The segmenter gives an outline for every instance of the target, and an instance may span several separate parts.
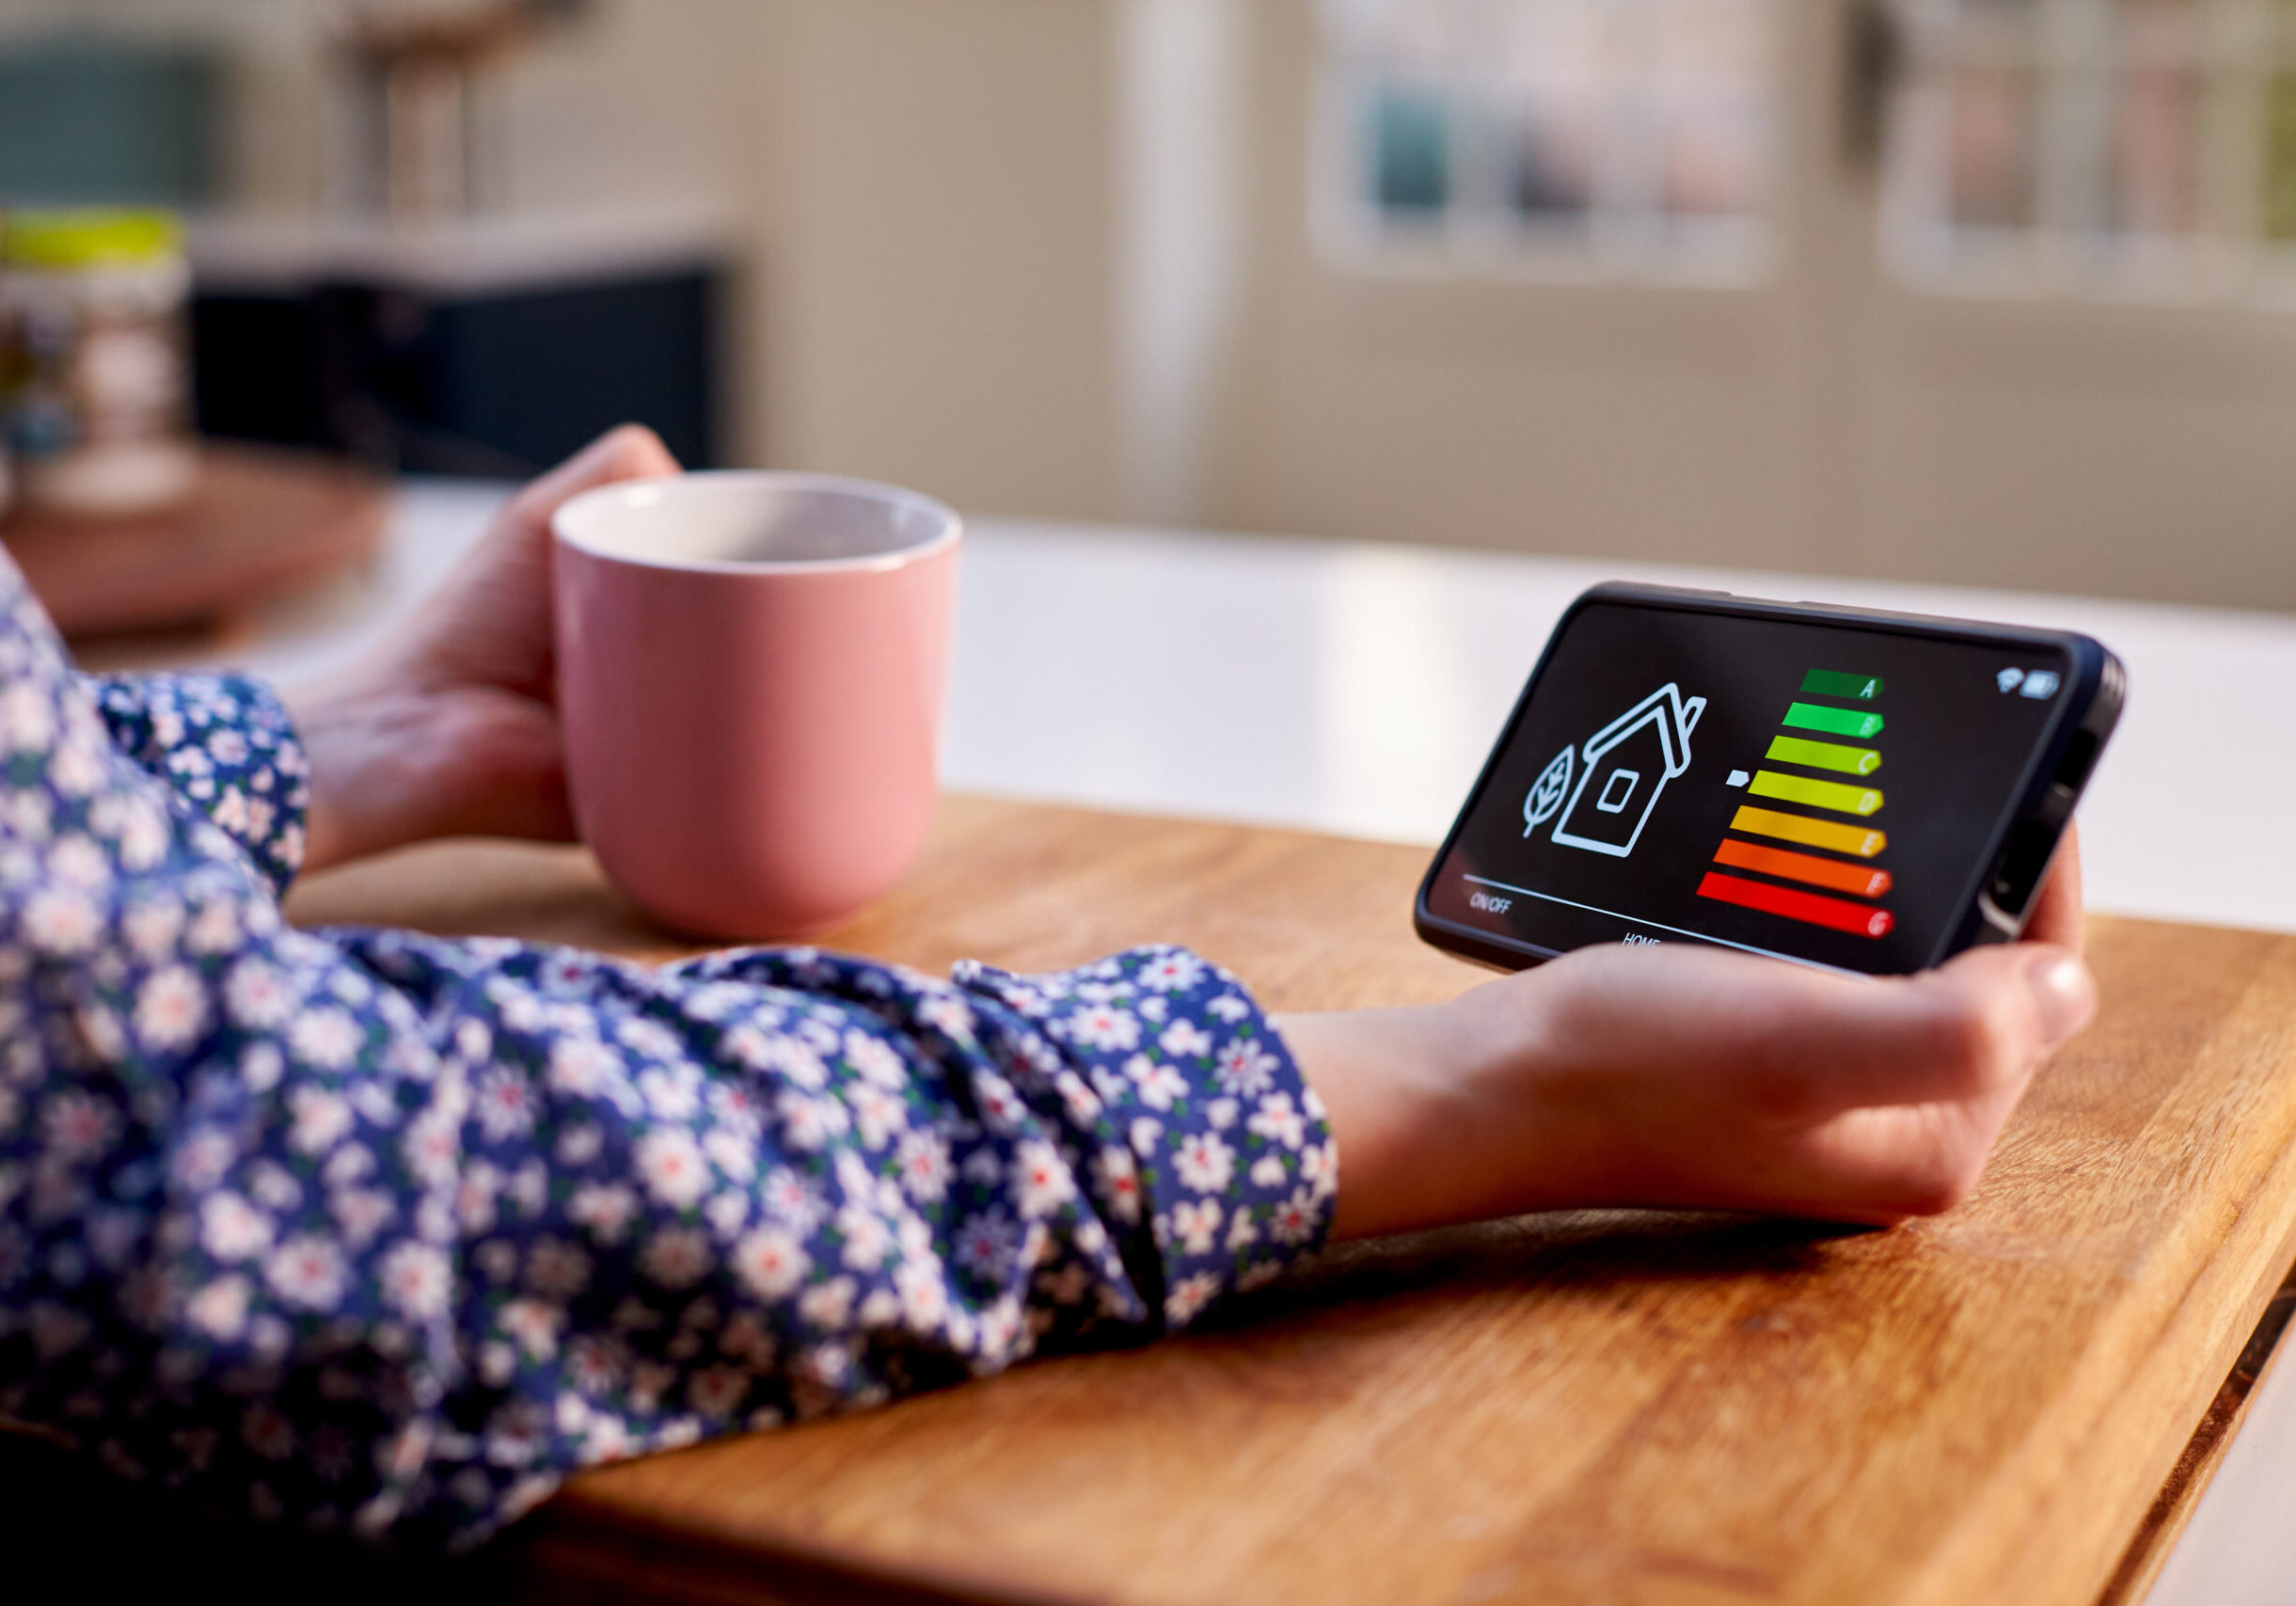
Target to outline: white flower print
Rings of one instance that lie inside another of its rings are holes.
[[[354,1123],[354,1115],[347,1098],[316,1086],[298,1086],[290,1093],[288,1101],[293,1119],[289,1140],[299,1153],[314,1156],[326,1153],[348,1134]]]
[[[1154,1153],[1164,1130],[1163,1123],[1151,1118],[1140,1117],[1133,1120],[1129,1127],[1127,1137],[1132,1152],[1137,1155],[1145,1157]]]
[[[721,1240],[733,1239],[749,1221],[750,1202],[747,1195],[736,1189],[728,1189],[716,1195],[703,1209],[703,1215],[712,1229]]]
[[[808,1095],[792,1090],[784,1092],[776,1099],[776,1109],[782,1123],[782,1137],[790,1148],[804,1152],[818,1150],[847,1131],[850,1121],[844,1105],[832,1097]]]
[[[762,1227],[745,1235],[735,1249],[732,1264],[743,1282],[763,1298],[777,1299],[790,1293],[805,1277],[812,1264],[797,1237],[776,1227]]]
[[[202,1203],[200,1216],[200,1243],[210,1256],[220,1262],[238,1262],[255,1258],[270,1248],[276,1232],[271,1217],[236,1192],[222,1190],[209,1195]]]
[[[921,1023],[938,1031],[959,1045],[969,1046],[974,1042],[975,1026],[972,1010],[957,994],[945,989],[934,988],[917,1008],[916,1016]]]
[[[1070,1015],[1064,1024],[1068,1036],[1086,1049],[1110,1052],[1127,1052],[1137,1044],[1140,1030],[1139,1020],[1132,1013],[1105,1003],[1092,1005]]]
[[[875,1150],[884,1148],[893,1135],[906,1128],[908,1121],[907,1106],[901,1098],[879,1088],[869,1086],[855,1086],[846,1089],[845,1098],[854,1116],[856,1131],[865,1148]]]
[[[1091,1163],[1097,1193],[1110,1211],[1119,1221],[1129,1224],[1137,1223],[1141,1213],[1141,1193],[1136,1163],[1131,1152],[1118,1148],[1105,1148],[1096,1153]]]
[[[1259,1156],[1249,1169],[1248,1177],[1254,1185],[1264,1189],[1281,1186],[1287,1179],[1288,1174],[1281,1157],[1273,1152]]]
[[[195,954],[214,954],[227,951],[238,943],[241,933],[238,914],[230,903],[218,900],[200,909],[189,927],[184,939],[185,946]]]
[[[926,1261],[906,1261],[895,1272],[895,1282],[906,1318],[915,1330],[930,1331],[941,1325],[948,1315],[947,1287],[938,1264]]]
[[[1140,985],[1165,993],[1182,992],[1193,988],[1203,978],[1206,969],[1202,962],[1183,950],[1167,949],[1158,953],[1136,972],[1134,978]]]
[[[226,1006],[234,1024],[250,1030],[268,1030],[281,1024],[292,1011],[297,1000],[295,993],[280,969],[261,958],[247,958],[233,966],[225,987]]]
[[[533,1360],[546,1360],[556,1357],[564,1309],[546,1300],[522,1297],[506,1301],[495,1319],[499,1328]]]
[[[89,836],[76,833],[57,837],[49,850],[46,867],[51,877],[68,885],[92,892],[102,892],[112,881],[112,869],[108,857],[102,846]]]
[[[832,1278],[806,1289],[799,1300],[799,1314],[815,1328],[826,1331],[842,1331],[848,1324],[857,1289],[853,1279],[840,1276]]]
[[[67,957],[87,951],[94,944],[103,925],[96,904],[83,892],[50,886],[35,894],[24,908],[24,930],[35,947],[47,954]]]
[[[699,1201],[711,1181],[703,1153],[689,1133],[678,1128],[666,1127],[651,1130],[636,1144],[634,1158],[637,1173],[649,1193],[661,1203],[673,1209],[688,1209]]]
[[[186,1301],[185,1312],[192,1325],[214,1338],[227,1343],[238,1340],[245,1329],[252,1286],[246,1277],[235,1275],[221,1278],[205,1284]]]
[[[578,1097],[592,1096],[603,1091],[611,1081],[619,1081],[623,1064],[614,1050],[601,1042],[578,1038],[562,1040],[552,1046],[548,1075],[551,1089]]]
[[[487,1070],[479,1079],[474,1095],[474,1113],[481,1128],[488,1139],[499,1142],[523,1136],[532,1129],[535,1114],[534,1092],[522,1068],[499,1064]]]
[[[699,1113],[701,1106],[701,1076],[692,1067],[654,1067],[641,1072],[638,1078],[639,1090],[654,1118],[664,1121],[689,1121]]]
[[[449,1111],[433,1108],[410,1123],[401,1142],[401,1157],[410,1172],[422,1184],[436,1186],[453,1181],[461,1155],[458,1126]]]
[[[1226,1240],[1226,1248],[1231,1253],[1238,1253],[1259,1241],[1259,1234],[1249,1211],[1239,1210],[1232,1216]]]
[[[130,946],[139,957],[147,961],[163,959],[178,939],[184,918],[182,904],[174,898],[162,897],[144,899],[128,910],[121,920],[122,930]]]
[[[330,1208],[344,1241],[354,1248],[364,1248],[396,1214],[396,1205],[390,1195],[379,1189],[345,1189],[331,1197]]]
[[[1239,1038],[1231,1041],[1220,1050],[1214,1064],[1214,1076],[1225,1092],[1240,1098],[1258,1097],[1271,1089],[1277,1065],[1275,1058],[1252,1039]]]
[[[705,1152],[722,1175],[736,1182],[746,1181],[754,1175],[756,1168],[756,1145],[750,1134],[732,1128],[720,1126],[710,1128],[704,1139]]]
[[[596,1159],[603,1147],[604,1134],[596,1125],[584,1122],[568,1127],[561,1134],[556,1149],[556,1157],[562,1165],[574,1169],[585,1167]]]
[[[359,1045],[362,1034],[352,1015],[340,1008],[323,1007],[307,1011],[294,1021],[289,1030],[290,1049],[297,1058],[318,1069],[338,1070],[347,1067]]]
[[[768,1174],[763,1186],[763,1201],[766,1212],[789,1230],[801,1234],[810,1234],[819,1224],[825,1214],[824,1201],[808,1182],[790,1169],[777,1169]]]
[[[1019,1241],[1019,1228],[1001,1209],[993,1208],[966,1217],[958,1227],[954,1253],[958,1265],[986,1281],[1002,1281],[1008,1273]]]
[[[617,1244],[638,1210],[638,1201],[632,1190],[620,1185],[589,1184],[576,1189],[566,1207],[569,1218],[587,1228],[594,1238],[606,1245]]]
[[[1225,1132],[1234,1125],[1240,1112],[1238,1102],[1230,1097],[1211,1100],[1207,1105],[1205,1113],[1208,1121],[1214,1130]]]
[[[1211,1272],[1199,1272],[1183,1280],[1168,1292],[1164,1304],[1164,1312],[1167,1323],[1176,1327],[1188,1323],[1204,1309],[1219,1292],[1220,1279]]]
[[[1174,1152],[1174,1163],[1182,1183],[1191,1189],[1205,1193],[1222,1193],[1228,1187],[1233,1171],[1234,1151],[1213,1133],[1194,1134],[1181,1142]]]
[[[880,1267],[893,1250],[893,1235],[882,1218],[871,1211],[848,1204],[836,1214],[835,1225],[844,1241],[840,1253],[844,1264],[856,1271],[874,1271]]]
[[[408,1242],[400,1244],[384,1256],[379,1268],[385,1299],[409,1320],[429,1320],[445,1312],[451,1284],[451,1269],[445,1254],[433,1245]]]
[[[1231,1024],[1239,1023],[1249,1018],[1253,1012],[1250,1003],[1233,994],[1227,994],[1213,999],[1206,1006],[1207,1011],[1222,1021]]]
[[[1299,1149],[1305,1140],[1306,1123],[1304,1115],[1294,1107],[1293,1100],[1288,1092],[1276,1091],[1262,1097],[1257,1112],[1246,1121],[1247,1129],[1289,1149]]]
[[[1009,1180],[1017,1210],[1023,1218],[1034,1219],[1049,1216],[1075,1197],[1074,1178],[1068,1165],[1051,1143],[1040,1139],[1028,1139],[1018,1145]]]
[[[345,1264],[340,1249],[329,1238],[304,1232],[289,1238],[271,1252],[264,1264],[264,1280],[289,1306],[314,1311],[330,1310],[340,1301],[345,1282]]]
[[[1308,1242],[1315,1234],[1321,1220],[1318,1197],[1312,1188],[1301,1187],[1275,1207],[1268,1223],[1270,1232],[1277,1241],[1289,1246],[1297,1246]]]
[[[1208,1198],[1200,1201],[1183,1201],[1176,1206],[1171,1215],[1171,1230],[1180,1240],[1184,1252],[1195,1255],[1210,1254],[1223,1216],[1222,1205],[1215,1200]]]
[[[1313,1185],[1319,1197],[1327,1199],[1336,1191],[1338,1177],[1338,1160],[1336,1144],[1328,1140],[1322,1143],[1306,1145],[1301,1152],[1300,1172],[1302,1179]]]
[[[845,1034],[842,1046],[843,1057],[850,1068],[866,1082],[886,1090],[898,1090],[908,1085],[908,1069],[900,1056],[891,1045],[876,1036],[856,1030]]]
[[[1125,1063],[1124,1073],[1132,1081],[1142,1104],[1154,1110],[1169,1111],[1178,1100],[1185,1098],[1191,1089],[1187,1079],[1171,1066],[1153,1062],[1144,1055],[1136,1055]]]
[[[923,1204],[939,1203],[945,1196],[951,1170],[947,1144],[936,1132],[910,1132],[902,1137],[895,1153],[901,1185],[912,1199]]]
[[[1210,1054],[1214,1043],[1211,1036],[1194,1021],[1183,1018],[1165,1027],[1157,1040],[1159,1045],[1167,1056],[1177,1059],[1191,1059]]]

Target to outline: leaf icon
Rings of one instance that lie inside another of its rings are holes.
[[[1540,824],[1560,812],[1568,794],[1574,772],[1574,748],[1567,744],[1544,770],[1527,796],[1524,812],[1526,822],[1525,836],[1528,837]]]

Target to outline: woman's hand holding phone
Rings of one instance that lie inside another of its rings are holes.
[[[1748,1209],[1883,1225],[1949,1208],[1974,1185],[1996,1137],[2041,1061],[2089,1021],[2095,986],[2080,956],[2082,906],[2077,842],[2068,832],[2022,943],[1971,948],[1937,969],[1908,977],[1854,978],[1695,945],[1591,947],[1481,986],[1441,1007],[1290,1016],[1278,1023],[1329,1111],[1341,1162],[1335,1236],[1356,1236],[1556,1208],[1619,1205]]]

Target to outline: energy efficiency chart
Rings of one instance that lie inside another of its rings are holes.
[[[1887,797],[1881,786],[1867,783],[1883,768],[1882,752],[1871,742],[1885,730],[1886,717],[1873,707],[1884,691],[1880,676],[1829,669],[1812,669],[1805,675],[1756,771],[1733,771],[1727,783],[1768,803],[1797,805],[1793,810],[1749,803],[1737,808],[1726,835],[1697,890],[1701,897],[1804,923],[1876,939],[1892,930],[1895,918],[1879,901],[1893,885],[1890,871],[1872,863],[1888,849],[1887,833],[1866,822],[1882,812]]]

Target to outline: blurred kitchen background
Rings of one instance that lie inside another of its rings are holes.
[[[193,396],[204,433],[341,450],[381,467],[467,476],[521,476],[623,416],[644,417],[692,464],[807,466],[913,483],[975,513],[1179,524],[2278,608],[2296,607],[2296,14],[2290,0],[535,0],[520,5],[326,0],[0,0],[0,201],[164,205],[186,215]]]

